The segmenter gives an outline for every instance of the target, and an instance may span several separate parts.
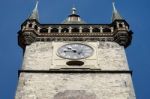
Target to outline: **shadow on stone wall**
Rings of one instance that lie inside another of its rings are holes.
[[[54,99],[96,99],[96,95],[93,93],[86,92],[85,90],[65,90],[67,91],[57,93],[54,97]]]

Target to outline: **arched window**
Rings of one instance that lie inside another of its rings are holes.
[[[84,32],[90,32],[90,29],[86,28],[85,28],[81,31]]]
[[[100,29],[99,28],[95,28],[94,27],[93,32],[100,32]]]
[[[107,28],[105,28],[104,27],[103,32],[111,32],[111,29]]]
[[[120,23],[119,26],[121,29],[123,26],[123,24]]]
[[[42,28],[41,30],[40,28],[40,33],[48,33],[48,29],[46,28]]]
[[[60,31],[63,33],[68,33],[69,31],[69,29],[65,28],[64,28]]]
[[[79,32],[79,29],[78,28],[74,28],[73,27],[72,32]]]
[[[52,30],[51,28],[51,33],[58,33],[58,29],[57,28],[53,28]]]

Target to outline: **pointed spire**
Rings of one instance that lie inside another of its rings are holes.
[[[115,2],[113,1],[112,3],[113,7],[112,20],[113,21],[117,20],[122,19],[121,15],[120,15],[115,6]]]
[[[29,19],[34,19],[39,20],[38,8],[39,0],[36,0],[36,4],[35,7],[32,12],[31,17],[30,15]]]

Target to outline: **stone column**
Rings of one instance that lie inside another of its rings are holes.
[[[62,27],[59,27],[58,29],[58,33],[61,33]]]
[[[88,29],[90,29],[90,33],[94,32],[93,31],[93,27],[89,26],[91,27]]]
[[[51,29],[53,28],[49,27],[48,28],[48,33],[51,33]]]
[[[84,28],[80,27],[79,28],[79,33],[82,33],[82,29]]]
[[[98,28],[100,29],[100,33],[103,33],[103,27]]]
[[[41,26],[40,28],[39,26],[37,31],[40,32]]]
[[[114,28],[112,26],[111,29],[111,33],[114,32]]]
[[[72,31],[72,27],[69,27],[69,33],[73,32]]]
[[[36,25],[34,21],[32,24],[32,28],[34,28],[35,24]]]

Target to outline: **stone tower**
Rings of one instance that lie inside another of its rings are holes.
[[[113,2],[113,9],[112,22],[109,24],[88,24],[83,21],[77,13],[76,8],[72,8],[72,12],[64,22],[60,24],[43,24],[39,23],[38,6],[38,0],[36,6],[34,9],[30,17],[21,25],[21,29],[18,34],[18,38],[19,46],[23,48],[24,52],[24,58],[22,68],[19,72],[19,81],[16,93],[15,99],[136,99],[131,79],[132,71],[129,70],[125,52],[125,48],[126,48],[130,45],[132,37],[132,33],[129,28],[129,24],[123,19],[116,9]]]

